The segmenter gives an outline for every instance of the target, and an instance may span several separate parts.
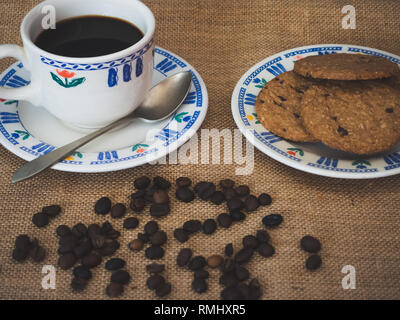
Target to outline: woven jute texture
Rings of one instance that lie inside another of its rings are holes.
[[[192,273],[176,266],[176,255],[182,247],[191,247],[197,255],[222,254],[225,244],[232,242],[237,249],[241,244],[241,238],[262,228],[261,218],[268,213],[281,213],[285,222],[277,229],[270,232],[276,251],[274,258],[262,259],[257,255],[248,265],[251,275],[259,279],[264,289],[263,299],[400,299],[400,293],[400,178],[396,176],[381,179],[356,181],[326,178],[300,172],[277,162],[255,150],[255,168],[253,174],[246,176],[234,176],[236,165],[148,165],[123,171],[98,174],[76,174],[50,170],[29,181],[14,185],[10,181],[12,173],[25,162],[0,146],[0,239],[0,299],[107,299],[104,290],[111,277],[103,266],[96,268],[87,289],[79,294],[72,293],[70,287],[72,272],[57,269],[56,290],[44,290],[41,286],[43,264],[56,265],[58,256],[55,229],[60,223],[72,226],[78,222],[101,223],[112,218],[96,216],[93,211],[93,203],[102,196],[109,196],[113,202],[128,202],[129,195],[133,192],[133,178],[146,174],[150,176],[161,175],[173,181],[180,176],[188,176],[195,181],[206,180],[217,182],[222,178],[231,178],[242,184],[248,184],[255,195],[267,191],[273,198],[273,204],[252,214],[243,222],[209,236],[197,234],[182,246],[172,237],[173,230],[187,220],[214,217],[226,209],[197,200],[192,204],[172,203],[172,214],[159,221],[161,228],[169,234],[165,257],[161,261],[167,265],[166,277],[173,285],[170,299],[218,299],[221,289],[218,283],[219,271],[211,270],[208,292],[200,295],[191,290]],[[214,1],[146,0],[158,20],[156,44],[186,58],[203,76],[209,92],[209,111],[202,128],[236,129],[230,110],[231,93],[240,76],[252,65],[274,53],[299,46],[320,43],[347,43],[368,46],[400,54],[400,1],[356,1],[357,28],[353,30],[342,30],[342,7],[352,1],[305,0],[301,1],[256,0],[252,1],[232,0]],[[140,228],[130,231],[122,230],[122,220],[112,220],[114,227],[122,231],[121,248],[115,256],[125,258],[133,279],[126,289],[123,299],[155,299],[155,294],[145,287],[146,276],[144,252],[132,253],[127,248],[127,243],[136,237],[150,217],[148,210],[139,216]],[[19,25],[23,17],[38,1],[30,0],[1,1],[0,43],[20,43]],[[14,263],[10,257],[15,237],[22,232],[38,238],[49,252],[45,263]],[[306,272],[304,265],[307,255],[299,249],[299,240],[308,233],[321,239],[323,267],[315,272]],[[64,212],[41,231],[32,225],[31,217],[44,206],[55,203],[62,206]],[[356,289],[346,290],[342,289],[342,268],[346,265],[353,265],[356,271]],[[1,60],[2,70],[9,64],[10,60]]]

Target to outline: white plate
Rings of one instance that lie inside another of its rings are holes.
[[[163,157],[176,149],[188,140],[198,129],[206,116],[208,105],[208,95],[204,82],[196,70],[182,58],[166,50],[155,47],[153,85],[180,71],[191,71],[193,76],[192,86],[189,94],[181,108],[170,118],[159,123],[151,124],[136,118],[130,125],[106,134],[85,146],[71,156],[53,167],[55,169],[74,172],[105,172],[135,167]],[[76,131],[66,126],[44,109],[35,107],[24,101],[2,100],[0,104],[0,143],[7,149],[18,156],[28,161],[47,153],[56,148],[81,137],[87,133]],[[6,70],[0,77],[0,85],[7,87],[20,87],[28,84],[30,77],[29,73],[19,61]]]
[[[263,86],[281,73],[292,70],[296,60],[312,55],[338,53],[366,54],[380,56],[400,65],[400,56],[372,48],[350,45],[336,44],[324,44],[307,46],[291,49],[277,54],[267,58],[250,68],[241,78],[234,89],[231,102],[233,116],[238,127],[248,140],[263,153],[284,164],[303,171],[319,175],[340,178],[361,179],[382,177],[400,173],[400,143],[386,153],[369,157],[360,157],[328,148],[320,143],[295,143],[276,136],[265,129],[258,121],[255,109],[256,97]]]

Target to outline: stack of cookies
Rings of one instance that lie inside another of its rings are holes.
[[[266,84],[257,97],[256,106],[258,117],[263,126],[271,132],[286,139],[298,142],[321,142],[332,148],[356,154],[364,155],[377,153],[390,149],[400,141],[400,72],[397,65],[383,58],[374,56],[354,54],[332,54],[326,55],[310,56],[296,62],[293,70],[282,74]]]

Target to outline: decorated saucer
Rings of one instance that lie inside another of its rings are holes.
[[[156,47],[154,57],[153,85],[174,74],[183,71],[191,71],[193,80],[190,91],[185,101],[178,111],[168,119],[155,123],[149,123],[141,119],[136,119],[127,126],[103,135],[80,149],[64,160],[52,167],[58,170],[74,172],[104,172],[125,169],[157,161],[175,150],[187,141],[198,130],[206,115],[208,106],[208,94],[205,84],[198,72],[186,61],[173,53],[161,48]],[[53,116],[43,108],[33,106],[26,101],[8,100],[0,99],[0,143],[11,152],[23,159],[29,161],[81,137],[88,133],[75,131]],[[17,62],[0,75],[0,86],[16,88],[30,84],[30,75],[21,62]]]
[[[328,177],[360,179],[374,178],[393,175],[400,173],[400,143],[390,150],[382,154],[367,157],[363,157],[342,152],[328,148],[321,143],[297,143],[286,140],[273,134],[265,129],[257,118],[255,107],[256,98],[265,84],[286,71],[292,70],[296,61],[311,55],[319,55],[337,53],[366,54],[382,57],[400,65],[400,57],[387,52],[367,47],[336,44],[306,46],[292,49],[276,54],[263,60],[252,67],[243,75],[236,85],[232,95],[231,103],[233,116],[238,127],[248,140],[252,144],[262,152],[274,159],[288,166],[307,172]]]

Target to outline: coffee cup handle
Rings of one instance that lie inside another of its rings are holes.
[[[35,98],[37,90],[36,91],[32,83],[31,83],[26,86],[18,88],[10,88],[0,87],[0,98],[5,99],[26,100],[34,104],[38,103]],[[25,67],[29,67],[26,55],[23,48],[17,45],[6,44],[4,45],[0,45],[0,59],[4,58],[9,57],[15,58],[23,63]]]

